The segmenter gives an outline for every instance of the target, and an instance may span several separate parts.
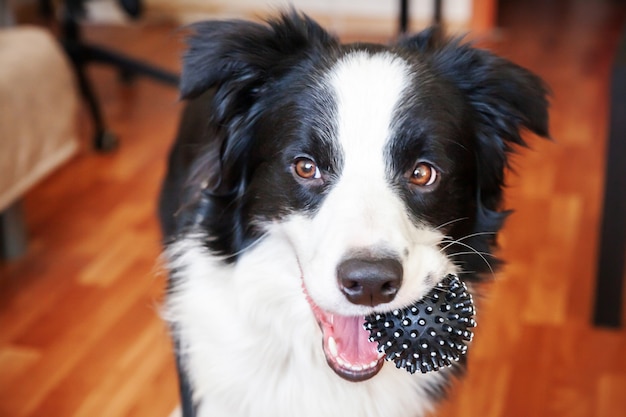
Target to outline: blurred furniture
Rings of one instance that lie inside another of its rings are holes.
[[[611,76],[610,93],[610,115],[608,145],[607,143],[604,200],[599,247],[597,271],[597,284],[595,298],[594,321],[595,325],[610,327],[620,327],[622,318],[626,244],[626,27],[624,27],[615,57]]]
[[[107,129],[98,100],[86,74],[86,64],[95,63],[106,64],[118,69],[123,80],[128,81],[139,75],[150,77],[158,81],[177,87],[179,79],[178,74],[173,73],[117,52],[85,42],[81,35],[80,21],[86,16],[85,2],[88,0],[66,0],[62,2],[61,15],[61,41],[73,64],[81,92],[89,107],[94,127],[94,147],[98,150],[106,151],[115,148],[118,142],[116,136]],[[117,0],[118,5],[132,18],[138,18],[143,10],[141,0]],[[53,14],[52,0],[40,0],[40,10],[45,14]]]
[[[399,30],[400,34],[404,34],[408,32],[409,20],[409,0],[400,0],[399,9],[400,7],[399,16]],[[441,0],[433,0],[434,2],[433,24],[437,25],[442,23],[441,7],[442,3]]]
[[[492,31],[496,25],[497,5],[497,0],[473,0],[472,4],[471,31],[479,33]],[[409,20],[409,10],[410,0],[399,0],[399,21],[398,25],[400,34],[404,34],[408,32]],[[432,24],[439,25],[443,22],[442,0],[433,0],[433,13]]]
[[[472,14],[470,28],[471,31],[476,34],[484,34],[493,31],[497,25],[497,20],[498,0],[472,0]]]
[[[33,186],[74,155],[78,148],[76,127],[77,93],[71,67],[64,53],[53,36],[43,29],[32,27],[14,27],[0,28],[0,117],[0,258],[16,258],[26,249],[26,235],[19,202],[23,195]]]

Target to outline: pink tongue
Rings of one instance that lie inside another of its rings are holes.
[[[369,332],[363,328],[364,319],[361,317],[346,317],[335,315],[333,318],[333,333],[337,346],[338,356],[352,364],[358,364],[367,365],[374,361],[378,360],[379,355],[377,349],[377,342],[369,342]]]

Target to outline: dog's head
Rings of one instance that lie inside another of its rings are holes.
[[[324,333],[324,348],[329,365],[341,376],[357,381],[373,376],[382,367],[380,357],[361,328],[363,315],[405,306],[424,296],[447,273],[458,273],[464,280],[477,280],[492,269],[495,262],[490,251],[506,214],[501,207],[506,160],[516,145],[526,145],[519,132],[525,128],[541,136],[548,136],[546,89],[540,79],[515,64],[455,39],[446,39],[434,28],[387,46],[368,44],[343,45],[307,17],[292,12],[265,25],[240,21],[207,22],[196,25],[184,63],[181,90],[184,99],[209,94],[207,113],[208,149],[197,159],[191,186],[202,214],[199,224],[207,231],[209,249],[233,263],[248,247],[269,233],[280,234],[288,241],[300,268],[304,292]]]

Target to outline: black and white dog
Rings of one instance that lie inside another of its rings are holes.
[[[237,21],[217,21],[195,24],[184,62],[180,94],[188,100],[161,197],[161,212],[170,282],[165,311],[176,343],[185,415],[224,417],[421,416],[430,409],[450,379],[463,365],[425,374],[412,374],[385,363],[363,328],[364,316],[403,307],[421,298],[448,273],[458,274],[470,287],[491,274],[494,261],[489,252],[506,215],[501,208],[503,182],[508,156],[517,145],[526,145],[519,131],[524,128],[544,137],[548,135],[546,88],[540,79],[519,66],[455,39],[444,39],[435,28],[386,46],[361,43],[344,45],[306,16],[289,12],[264,24]]]

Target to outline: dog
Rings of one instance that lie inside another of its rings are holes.
[[[193,25],[183,63],[180,91],[186,102],[160,198],[160,214],[165,244],[164,255],[170,276],[164,310],[175,343],[184,417],[296,416],[311,417],[423,416],[443,396],[450,380],[464,371],[464,361],[436,372],[411,374],[386,362],[362,326],[365,315],[399,309],[420,299],[448,274],[455,274],[475,293],[480,282],[490,279],[499,261],[491,254],[508,211],[502,209],[504,178],[511,153],[527,144],[521,134],[524,129],[548,138],[548,89],[542,80],[528,70],[433,28],[386,45],[366,43],[343,44],[307,16],[291,9],[261,24],[238,20],[200,22]]]

